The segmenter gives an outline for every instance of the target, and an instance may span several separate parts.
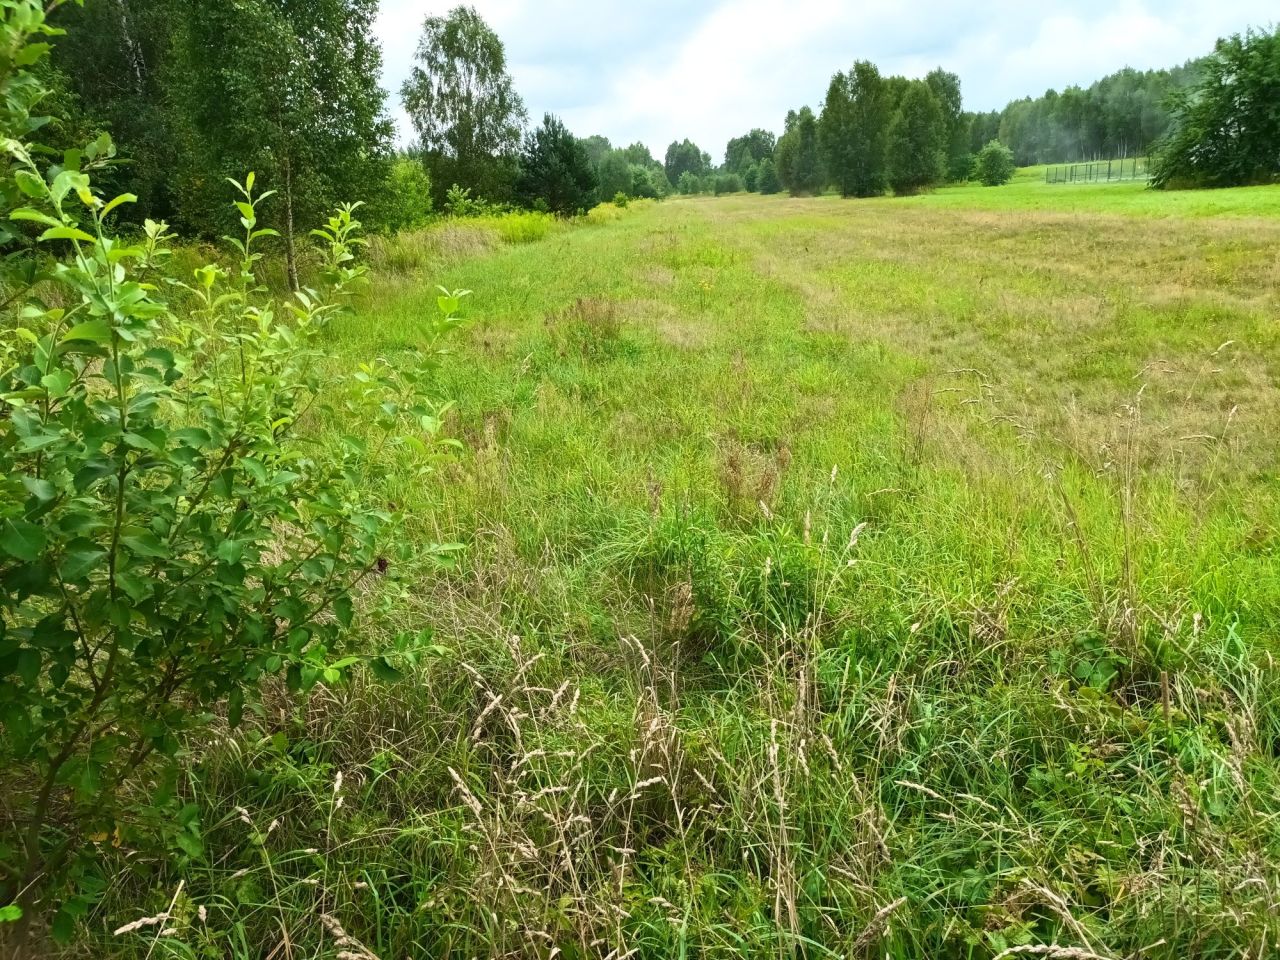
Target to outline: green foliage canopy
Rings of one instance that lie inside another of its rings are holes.
[[[1201,62],[1199,83],[1175,100],[1172,132],[1158,147],[1153,169],[1154,186],[1224,187],[1273,182],[1280,176],[1280,27],[1269,31],[1250,31],[1219,41],[1213,54]]]
[[[947,130],[943,109],[927,83],[916,79],[908,84],[888,129],[886,151],[889,181],[896,194],[912,194],[943,179],[945,169]]]
[[[565,126],[559,118],[546,113],[542,125],[527,134],[519,160],[519,172],[516,185],[516,195],[521,202],[532,207],[544,206],[548,211],[567,216],[593,206],[598,180],[585,147]]]
[[[1015,171],[1015,166],[1013,152],[997,140],[992,140],[986,144],[977,156],[975,168],[976,177],[986,186],[997,186],[1005,184],[1011,180]]]
[[[437,189],[455,183],[489,199],[506,199],[527,113],[510,77],[503,42],[474,8],[458,6],[445,16],[428,16],[424,23],[411,74],[402,86],[401,95]]]
[[[890,112],[886,87],[877,67],[868,61],[857,61],[848,73],[836,73],[832,78],[819,122],[819,138],[828,174],[843,196],[867,197],[883,193],[886,184],[885,145]]]
[[[695,144],[687,138],[684,141],[670,143],[665,156],[664,168],[668,180],[673,183],[678,183],[684,173],[688,172],[700,176],[710,171],[710,158]]]

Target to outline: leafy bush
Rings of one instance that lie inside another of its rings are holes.
[[[721,174],[715,177],[714,186],[714,191],[716,196],[727,194],[742,192],[744,188],[742,177],[737,174]]]
[[[430,176],[421,162],[411,157],[400,157],[391,167],[388,189],[378,199],[374,207],[377,225],[390,232],[415,229],[423,226],[431,220],[433,206]]]
[[[483,199],[477,197],[473,198],[471,189],[462,187],[455,183],[447,191],[444,207],[447,214],[452,217],[459,218],[466,218],[482,216],[489,212],[489,204]]]
[[[766,158],[759,163],[757,182],[757,190],[764,195],[778,194],[782,188],[775,165],[772,160]]]
[[[361,439],[318,450],[305,437],[307,422],[318,415],[370,426],[383,442],[404,443],[425,462],[443,411],[428,395],[429,357],[411,357],[401,370],[371,363],[347,380],[321,374],[320,333],[367,271],[356,260],[361,225],[348,205],[318,231],[323,286],[278,303],[255,278],[260,242],[274,233],[259,226],[260,207],[270,194],[255,194],[253,174],[236,186],[242,235],[231,240],[237,267],[203,266],[186,283],[165,275],[169,229],[150,220],[137,243],[111,235],[108,220],[132,195],[102,200],[91,181],[114,152],[105,138],[54,165],[29,137],[44,124],[30,114],[46,92],[32,68],[49,49],[34,39],[49,32],[39,0],[13,0],[4,5],[3,127],[9,163],[3,175],[6,220],[42,229],[36,242],[56,260],[10,244],[0,349],[0,679],[0,762],[7,799],[27,814],[0,833],[0,905],[13,901],[25,924],[57,903],[53,932],[65,937],[105,883],[93,835],[179,861],[201,854],[200,824],[174,797],[175,761],[190,736],[208,728],[216,708],[235,727],[266,677],[280,675],[294,692],[340,679],[343,670],[365,659],[383,676],[396,672],[386,659],[336,655],[354,615],[352,590],[387,567],[379,552],[396,520],[382,506]],[[454,325],[458,298],[443,296],[437,334]],[[176,292],[177,309],[160,298],[165,288]]]
[[[948,159],[947,178],[950,182],[961,183],[968,181],[974,174],[976,158],[972,153],[963,152],[953,155]]]
[[[996,186],[1006,184],[1012,179],[1015,169],[1013,152],[998,140],[992,140],[985,145],[978,155],[975,169],[977,178],[986,186]]]
[[[557,219],[548,213],[537,211],[520,211],[504,214],[494,220],[499,235],[503,242],[510,244],[521,244],[535,242],[544,238],[557,226]]]
[[[615,221],[622,218],[624,214],[623,208],[613,203],[604,203],[596,206],[587,212],[586,217],[587,224],[600,225]]]

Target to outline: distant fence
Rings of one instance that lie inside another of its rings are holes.
[[[1066,183],[1113,182],[1124,181],[1147,180],[1151,177],[1148,157],[1118,160],[1098,161],[1046,167],[1045,182],[1051,184]]]

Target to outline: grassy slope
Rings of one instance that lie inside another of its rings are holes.
[[[1005,189],[961,188],[901,201],[740,197],[672,202],[388,281],[334,332],[335,363],[346,365],[414,346],[436,282],[477,291],[442,387],[458,404],[450,425],[467,449],[426,489],[386,479],[420,537],[469,545],[457,571],[424,575],[393,613],[394,627],[435,632],[412,684],[337,693],[284,733],[207,757],[194,779],[219,866],[189,871],[188,888],[250,957],[281,934],[310,943],[318,908],[331,909],[379,956],[644,956],[866,956],[986,958],[1019,943],[1068,944],[1110,957],[1260,956],[1280,937],[1280,670],[1274,662],[1280,595],[1276,422],[1280,409],[1280,189],[1154,195],[1133,185],[1046,187],[1029,176]],[[283,824],[256,853],[233,806]],[[344,771],[346,806],[333,810],[334,771]]]

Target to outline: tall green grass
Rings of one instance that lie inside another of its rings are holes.
[[[200,812],[206,855],[183,862],[121,865],[84,953],[142,957],[589,957],[1164,958],[1265,956],[1280,936],[1280,650],[1280,500],[1273,419],[1280,409],[1275,190],[1261,192],[1245,220],[1123,187],[1074,187],[1071,200],[1032,184],[951,190],[902,202],[743,198],[683,201],[593,214],[598,229],[559,229],[552,243],[432,239],[430,252],[374,262],[396,276],[333,332],[334,364],[402,355],[434,297],[431,283],[473,289],[470,323],[438,386],[457,401],[449,427],[465,448],[424,488],[389,459],[383,489],[422,541],[466,543],[456,567],[420,569],[398,551],[390,559],[408,583],[366,597],[370,640],[399,636],[414,654],[405,682],[388,686],[361,676],[296,708],[281,694],[247,731],[193,747],[183,795]],[[167,922],[113,938],[107,930],[169,909]]]

